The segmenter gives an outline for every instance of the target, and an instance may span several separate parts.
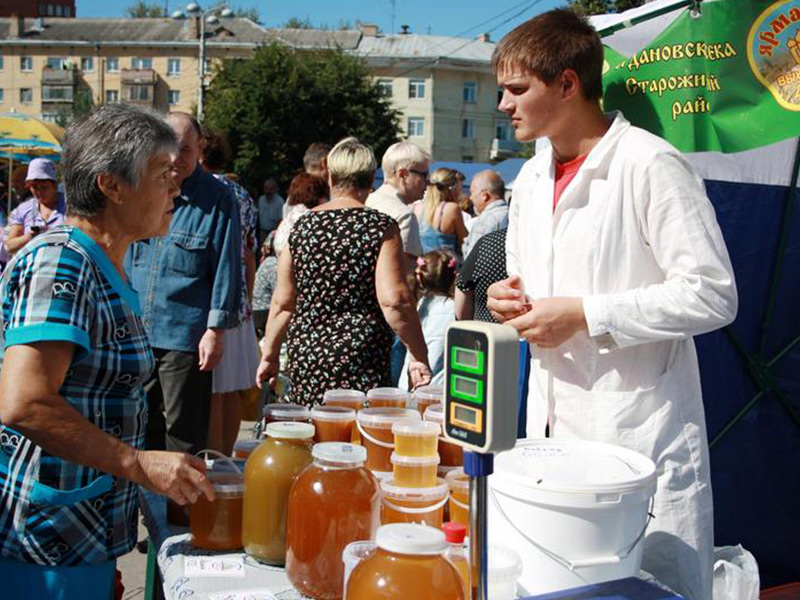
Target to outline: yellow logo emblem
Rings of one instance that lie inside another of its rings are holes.
[[[748,60],[755,76],[772,94],[780,105],[790,110],[800,111],[800,0],[779,0],[766,9],[754,22],[749,32],[747,44]]]

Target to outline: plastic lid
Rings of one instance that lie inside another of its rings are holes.
[[[445,476],[445,480],[452,490],[454,488],[460,492],[469,491],[469,476],[465,474],[463,467],[458,467],[448,472]]]
[[[273,438],[286,439],[308,439],[313,438],[315,431],[313,424],[289,421],[270,422],[266,428],[266,435]]]
[[[553,492],[584,493],[621,493],[637,491],[650,487],[655,489],[656,475],[653,461],[641,454],[619,446],[604,443],[575,440],[533,440],[520,443],[512,450],[496,456],[494,478],[499,484],[504,482],[519,486]]]
[[[313,458],[322,461],[351,466],[364,464],[367,459],[367,451],[364,447],[350,443],[336,442],[322,442],[314,445],[312,452]]]
[[[244,492],[244,478],[243,474],[230,471],[219,471],[211,469],[213,471],[207,472],[207,476],[216,493],[222,495],[242,495]]]
[[[310,415],[312,420],[329,421],[341,422],[342,421],[354,421],[356,417],[356,411],[352,408],[337,406],[319,406],[311,409]]]
[[[308,419],[310,412],[308,406],[284,403],[272,403],[264,406],[263,412],[263,416],[267,417],[268,416],[275,418],[302,419],[303,418]]]
[[[238,450],[245,450],[251,452],[264,440],[256,439],[244,439],[242,440],[237,440],[234,445],[234,453]]]
[[[409,397],[408,392],[399,388],[393,387],[384,387],[382,388],[376,388],[372,389],[367,392],[367,399],[403,400],[407,401]]]
[[[516,582],[521,575],[523,570],[523,566],[520,556],[513,550],[509,548],[493,545],[489,545],[488,550],[488,583],[505,583]]]
[[[429,488],[412,488],[402,487],[394,485],[393,479],[383,480],[380,483],[382,493],[384,497],[410,501],[423,502],[431,502],[441,500],[449,495],[449,486],[441,479],[437,477],[437,485]]]
[[[365,426],[388,429],[392,427],[395,422],[405,420],[419,421],[420,417],[419,412],[413,409],[394,407],[379,407],[365,409],[358,412],[357,417],[358,422]]]
[[[435,404],[426,408],[424,415],[424,420],[436,422],[442,424],[444,420],[444,411],[443,404]]]
[[[443,532],[435,528],[419,524],[401,523],[394,523],[381,526],[377,531],[376,540],[378,547],[386,551],[398,554],[415,555],[437,555],[443,553],[448,546]]]
[[[398,435],[426,436],[437,437],[441,432],[440,426],[436,423],[429,421],[419,421],[407,422],[402,421],[393,423],[392,430],[393,434]]]
[[[410,467],[422,467],[438,465],[440,461],[438,454],[430,456],[420,457],[413,457],[398,455],[397,452],[393,452],[391,456],[391,463],[394,465],[400,465]]]
[[[421,399],[430,400],[437,399],[441,400],[444,396],[444,388],[440,385],[429,385],[417,388],[413,393],[413,397],[416,399]]]
[[[442,528],[445,534],[447,542],[453,544],[462,544],[466,538],[467,528],[464,523],[448,522],[443,524]]]
[[[363,391],[347,389],[334,389],[325,391],[323,395],[323,405],[329,401],[343,401],[348,402],[352,401],[354,403],[359,402],[363,404],[365,400],[366,396]]]

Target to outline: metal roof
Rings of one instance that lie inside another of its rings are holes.
[[[495,44],[474,39],[440,36],[433,36],[414,34],[397,34],[372,37],[363,37],[358,47],[354,53],[364,57],[385,57],[415,59],[431,59],[444,58],[474,62],[490,63]]]

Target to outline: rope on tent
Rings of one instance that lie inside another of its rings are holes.
[[[710,442],[710,448],[724,437],[743,416],[748,413],[757,402],[767,394],[772,394],[783,404],[791,419],[800,427],[800,418],[791,403],[779,389],[772,369],[786,354],[800,342],[800,335],[794,339],[775,356],[768,361],[765,356],[769,332],[773,319],[774,310],[782,278],[782,269],[796,200],[798,177],[800,173],[800,138],[798,138],[795,154],[791,181],[784,203],[784,213],[781,225],[781,231],[771,283],[768,302],[761,328],[761,337],[758,351],[751,355],[731,327],[727,326],[725,330],[738,352],[743,356],[749,373],[759,390],[723,427]]]

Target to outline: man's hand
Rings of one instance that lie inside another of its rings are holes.
[[[500,323],[504,323],[509,320],[524,314],[530,310],[530,302],[525,295],[523,290],[522,279],[518,276],[514,275],[506,279],[496,282],[489,287],[487,291],[487,306],[490,310],[494,318]]]
[[[505,322],[516,329],[520,336],[542,348],[554,348],[561,345],[576,333],[587,328],[583,307],[583,302],[581,298],[558,297],[532,301],[529,310],[522,314]]]
[[[172,500],[180,505],[193,504],[202,493],[208,500],[212,501],[216,498],[213,487],[205,474],[206,469],[204,460],[184,453],[160,451],[138,451],[136,455],[138,470],[137,477],[132,479],[136,482],[154,492],[167,496]]]
[[[223,344],[224,330],[208,328],[198,344],[199,358],[199,367],[201,371],[209,371],[214,369],[222,358],[224,348]]]

